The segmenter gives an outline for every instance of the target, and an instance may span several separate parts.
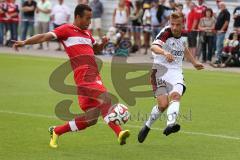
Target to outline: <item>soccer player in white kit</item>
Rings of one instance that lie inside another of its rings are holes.
[[[153,88],[154,93],[157,100],[157,105],[153,107],[152,111],[150,116],[140,131],[138,135],[138,140],[141,144],[144,141],[148,134],[152,125],[160,116],[167,108],[167,126],[163,132],[167,136],[172,133],[178,132],[180,129],[180,125],[176,123],[177,118],[179,111],[180,104],[180,100],[186,88],[184,83],[184,79],[182,71],[182,63],[184,56],[190,61],[197,70],[200,70],[204,68],[202,64],[195,60],[191,54],[182,35],[183,21],[183,16],[180,14],[175,12],[170,15],[170,25],[162,29],[152,44],[151,48],[154,60],[151,77],[151,81]]]

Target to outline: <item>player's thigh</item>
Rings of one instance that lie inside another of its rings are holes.
[[[89,84],[82,86],[84,87],[79,87],[79,96],[78,98],[81,109],[85,111],[86,110],[97,107],[98,108],[103,106],[101,105],[111,104],[111,99],[107,91],[107,90],[103,84],[101,83],[94,82],[94,83]]]

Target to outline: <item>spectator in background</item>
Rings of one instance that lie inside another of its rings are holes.
[[[192,0],[185,0],[185,2],[183,6],[183,13],[187,16],[191,9],[190,10],[190,5],[192,2]]]
[[[216,4],[217,8],[216,7],[214,11],[213,9],[214,15],[214,17],[217,18],[217,17],[220,12],[220,8],[219,3],[223,1],[221,0],[216,0]]]
[[[185,14],[183,12],[183,4],[182,3],[178,3],[177,5],[176,3],[176,12],[181,13],[179,14],[183,15],[183,20],[184,28],[183,28],[185,31],[185,27],[186,19]]]
[[[219,67],[236,66],[240,66],[240,56],[239,49],[240,45],[239,44],[240,36],[236,33],[238,32],[234,32],[229,34],[229,37],[224,40],[224,46],[222,54],[222,64],[210,64],[214,67]]]
[[[169,5],[170,7],[169,9],[170,15],[171,13],[176,11],[177,4],[176,4],[175,0],[169,0]]]
[[[168,22],[171,12],[170,8],[165,5],[166,1],[167,0],[159,0],[159,2],[157,14],[158,21],[162,24],[161,25],[162,29],[164,27],[168,24]]]
[[[5,30],[6,22],[5,20],[6,16],[5,14],[7,10],[6,4],[4,0],[0,2],[0,46],[3,46],[4,44],[4,40]]]
[[[94,1],[90,2],[90,6],[92,9],[93,16],[92,17],[90,27],[89,27],[92,32],[93,35],[94,30],[97,30],[99,38],[103,37],[102,36],[101,27],[102,29],[101,24],[101,18],[104,11],[103,5],[102,4],[100,0],[92,0]]]
[[[181,3],[176,4],[176,5],[175,9],[176,7],[176,12],[185,14],[183,12],[183,4]]]
[[[133,4],[131,0],[125,0],[125,4],[128,10],[128,11],[130,15],[133,8]]]
[[[78,0],[78,4],[84,4],[88,5],[89,1],[87,0]]]
[[[224,42],[225,35],[227,31],[230,20],[230,14],[228,10],[227,11],[226,6],[224,2],[220,2],[219,5],[221,10],[217,18],[215,26],[215,29],[217,33],[216,42],[217,62],[216,60],[215,64],[221,64],[221,58],[223,46],[223,42]]]
[[[153,40],[154,40],[157,35],[163,27],[165,27],[168,23],[170,12],[169,13],[169,8],[165,6],[165,4],[166,0],[159,0],[159,4],[156,0],[154,0],[152,4],[153,6],[151,10],[152,24],[152,30],[153,30],[152,32],[153,36],[152,34]]]
[[[68,6],[64,4],[64,0],[58,0],[59,4],[55,5],[52,10],[51,15],[52,21],[53,19],[53,24],[54,28],[60,27],[60,26],[69,22],[71,13],[70,12],[70,8]],[[58,43],[58,48],[55,50],[59,51],[63,50],[61,49],[61,45],[62,44]]]
[[[133,53],[139,50],[141,46],[141,33],[142,19],[143,15],[142,2],[138,0],[136,2],[135,0],[135,5],[134,9],[135,7],[134,13],[133,11],[130,17],[130,19],[132,23],[132,30],[134,41],[134,46],[133,44],[131,52]]]
[[[198,0],[198,4],[195,8],[194,11],[195,9],[195,16],[193,24],[193,28],[197,29],[198,31],[198,26],[201,18],[204,17],[205,9],[206,11],[207,6],[204,4],[205,0]],[[202,50],[201,41],[200,43],[199,38],[197,40],[197,49],[195,55],[196,56],[199,58],[201,55]],[[199,34],[197,35],[199,36]]]
[[[205,16],[204,17],[200,19],[199,26],[200,27],[198,27],[201,32],[200,33],[200,41],[202,44],[202,63],[203,63],[207,62],[209,65],[212,60],[213,51],[212,46],[213,48],[213,40],[214,34],[213,29],[214,31],[216,21],[214,17],[213,16],[213,12],[211,8],[207,8],[205,12]]]
[[[207,6],[203,3],[206,1],[202,0],[198,0],[198,4],[195,8],[196,18],[194,24],[195,22],[197,27],[198,25],[198,24],[201,18],[204,17],[205,11],[207,8]]]
[[[127,26],[129,19],[129,10],[126,5],[125,2],[125,0],[120,0],[117,8],[114,9],[113,16],[113,22],[112,22],[114,27],[117,27],[115,28],[122,30],[120,31],[126,32],[127,30]]]
[[[50,17],[52,6],[51,2],[48,0],[39,0],[38,4],[37,2],[37,7],[38,19],[39,17],[38,22],[38,32],[39,34],[48,32],[49,31],[49,27]],[[43,45],[41,43],[38,49],[43,49]],[[48,46],[48,43],[47,44]]]
[[[157,2],[156,0],[152,2],[151,5],[150,13],[151,17],[152,34],[152,39],[153,41],[159,32],[160,32],[161,28],[160,23],[156,15],[157,15],[158,8],[159,4],[158,6],[158,0]]]
[[[11,35],[10,40],[7,41],[7,46],[10,46],[10,48],[12,44],[11,40],[13,40],[17,41],[18,39],[18,31],[19,15],[19,7],[15,2],[15,0],[7,0],[7,13],[6,11],[7,23],[8,28],[10,31]]]
[[[144,11],[142,20],[143,22],[143,28],[144,42],[143,46],[145,50],[144,54],[147,54],[147,52],[150,47],[150,43],[151,29],[151,15],[150,10],[151,6],[150,3],[144,3],[143,7]]]
[[[195,7],[196,7],[195,3],[191,2],[190,5],[190,11],[187,18],[187,22],[188,38],[188,43],[189,49],[191,53],[194,57],[196,57],[196,53],[197,39],[197,26],[193,26],[193,25],[195,18],[196,13],[195,12]]]
[[[186,21],[185,24],[184,28],[186,29],[187,27],[187,23],[189,22],[187,22],[189,11],[190,13],[190,4],[193,2],[190,0],[185,0],[185,4],[183,6],[183,10],[182,11],[185,16]]]
[[[234,25],[233,26],[235,31],[240,34],[240,6],[239,6],[235,8],[233,12]]]
[[[27,0],[23,3],[22,8],[23,13],[22,24],[22,31],[21,40],[25,40],[27,36],[28,29],[30,29],[30,36],[33,36],[34,34],[34,22],[35,12],[37,5],[36,1],[32,0]]]

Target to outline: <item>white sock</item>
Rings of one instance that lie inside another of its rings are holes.
[[[157,105],[155,106],[154,106],[151,112],[151,114],[148,119],[146,123],[146,126],[149,128],[151,128],[151,125],[160,117],[161,113],[159,110]]]
[[[178,101],[171,101],[169,106],[167,110],[167,125],[170,125],[176,123],[177,117],[179,113],[180,102]]]

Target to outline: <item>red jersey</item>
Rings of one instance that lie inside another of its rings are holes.
[[[7,10],[6,14],[11,15],[16,13],[17,15],[12,17],[8,20],[6,21],[9,22],[18,22],[19,20],[19,8],[17,4],[13,3],[7,3]]]
[[[196,13],[196,18],[200,21],[201,18],[204,17],[205,11],[207,7],[204,5],[200,5],[202,6],[196,6],[194,9],[194,10]]]
[[[187,19],[187,29],[188,31],[192,31],[193,22],[194,22],[196,15],[196,13],[193,8],[189,13]]]
[[[91,34],[91,32],[87,30],[82,30],[72,24],[66,24],[57,28],[51,32],[63,45],[70,59],[71,65],[74,72],[74,77],[75,81],[78,86],[90,84],[93,82],[102,83],[101,80],[99,73],[97,64],[96,63],[94,55],[93,46],[96,42]]]
[[[200,5],[202,6],[198,6],[194,8],[195,14],[195,18],[197,21],[197,25],[196,29],[198,29],[198,25],[200,21],[200,19],[204,17],[205,15],[205,10],[208,8],[204,5]]]
[[[7,8],[6,5],[6,3],[0,2],[0,11],[1,9],[0,16],[0,22],[4,22],[4,20],[6,17],[5,16],[5,12]],[[2,12],[2,13],[1,14],[1,12]]]

